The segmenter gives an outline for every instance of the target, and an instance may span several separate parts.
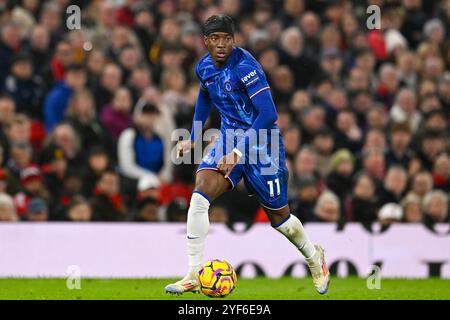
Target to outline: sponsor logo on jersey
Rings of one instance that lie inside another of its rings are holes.
[[[248,74],[241,78],[241,82],[242,81],[244,85],[248,86],[253,83],[257,81],[260,78],[257,75],[256,69],[254,69],[254,70],[248,73]]]

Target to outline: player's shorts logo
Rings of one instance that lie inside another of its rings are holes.
[[[230,81],[226,81],[224,84],[224,91],[227,93],[231,93],[233,90],[233,86],[231,82]]]

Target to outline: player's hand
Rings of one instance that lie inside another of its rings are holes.
[[[238,162],[239,162],[240,158],[238,154],[234,152],[230,152],[219,160],[217,168],[220,173],[224,174],[225,178],[228,178],[231,173],[231,172]]]
[[[189,153],[194,146],[194,142],[193,142],[190,140],[182,140],[177,143],[176,150],[176,157],[177,159],[183,156],[184,154]]]

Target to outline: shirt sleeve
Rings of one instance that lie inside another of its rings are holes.
[[[259,65],[252,64],[243,64],[238,68],[238,72],[240,77],[240,81],[241,81],[250,99],[251,99],[260,93],[266,90],[270,89],[269,85],[263,71]]]

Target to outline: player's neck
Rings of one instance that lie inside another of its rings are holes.
[[[228,61],[229,57],[228,59],[222,62],[223,61],[214,61],[214,64],[217,69],[219,69],[223,67]]]

